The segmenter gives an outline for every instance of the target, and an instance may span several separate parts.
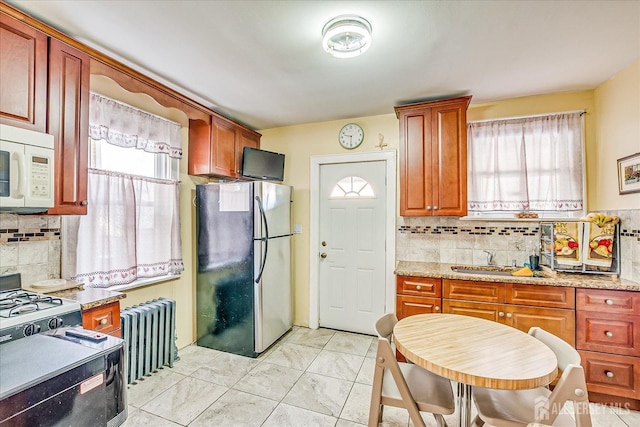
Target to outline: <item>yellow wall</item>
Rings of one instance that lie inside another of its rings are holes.
[[[468,112],[468,121],[579,110],[585,110],[585,133],[587,180],[587,209],[594,210],[638,208],[640,195],[618,196],[615,166],[615,159],[635,152],[640,152],[640,108],[639,71],[640,65],[636,63],[596,90],[562,93],[518,98],[481,104],[471,105]],[[286,154],[285,184],[294,186],[293,223],[302,225],[303,234],[295,236],[294,243],[293,275],[294,281],[294,324],[308,326],[309,306],[309,169],[311,156],[347,152],[339,147],[336,134],[344,124],[350,122],[360,123],[365,132],[365,143],[356,151],[371,151],[378,142],[378,133],[382,133],[388,149],[398,149],[399,123],[394,114],[383,115],[262,130],[261,148]],[[610,171],[607,179],[603,181],[601,177],[605,162]],[[607,151],[606,157],[601,153]]]
[[[176,301],[176,321],[177,347],[181,348],[192,343],[195,339],[194,292],[193,282],[195,269],[193,240],[194,226],[191,207],[192,192],[196,187],[187,173],[188,157],[187,151],[188,131],[188,119],[183,113],[176,109],[163,107],[147,95],[128,92],[106,77],[91,75],[91,90],[98,93],[179,123],[183,126],[181,131],[183,151],[183,156],[180,166],[180,206],[182,251],[185,270],[180,278],[144,287],[126,291],[126,298],[120,301],[121,308],[125,308],[157,298],[162,297],[170,298]]]
[[[595,104],[597,113],[596,142],[592,155],[591,167],[589,172],[590,180],[590,191],[594,197],[589,203],[593,210],[624,209],[640,209],[640,193],[620,195],[617,176],[617,159],[636,153],[640,153],[640,59],[620,72],[611,79],[598,87],[595,91]]]
[[[366,117],[349,120],[341,120],[262,130],[261,148],[285,153],[285,183],[294,187],[292,218],[293,223],[302,225],[302,233],[294,236],[292,248],[293,258],[294,324],[308,326],[309,310],[309,213],[310,193],[309,188],[310,156],[352,152],[364,152],[377,150],[374,146],[379,144],[379,134],[384,135],[384,142],[389,145],[384,149],[397,149],[399,136],[398,121],[394,114]],[[338,133],[342,126],[352,121],[358,123],[363,129],[365,137],[361,146],[354,150],[345,150],[338,144]]]

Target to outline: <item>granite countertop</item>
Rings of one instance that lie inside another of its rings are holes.
[[[82,289],[77,288],[56,292],[51,294],[59,297],[66,298],[80,302],[82,311],[105,305],[121,299],[126,298],[126,294],[121,292],[111,291],[106,289],[92,288]]]
[[[395,271],[395,275],[425,277],[451,279],[470,280],[482,282],[513,283],[560,286],[566,287],[600,289],[640,291],[640,283],[605,275],[556,272],[556,275],[550,275],[543,272],[541,277],[502,276],[485,274],[468,274],[452,271],[451,267],[457,264],[421,262],[398,261]]]

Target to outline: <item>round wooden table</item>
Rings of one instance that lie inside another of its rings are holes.
[[[459,409],[458,426],[470,426],[471,386],[501,389],[521,389],[534,388],[552,383],[557,374],[557,359],[552,350],[540,341],[517,329],[488,320],[453,314],[421,314],[407,317],[399,321],[394,328],[394,341],[398,350],[410,361],[434,373],[458,382],[458,399]]]

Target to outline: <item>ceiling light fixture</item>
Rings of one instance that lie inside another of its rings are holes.
[[[361,55],[368,50],[371,44],[371,33],[372,29],[370,23],[362,17],[355,15],[342,15],[332,19],[326,23],[322,31],[323,37],[323,47],[326,52],[337,58],[349,58]]]

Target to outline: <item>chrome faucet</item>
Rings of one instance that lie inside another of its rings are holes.
[[[489,252],[491,251],[484,250],[483,253],[484,251],[487,255],[487,265],[492,266],[490,265],[495,265],[495,259],[494,261],[495,253]]]

